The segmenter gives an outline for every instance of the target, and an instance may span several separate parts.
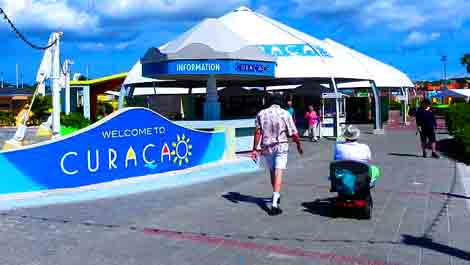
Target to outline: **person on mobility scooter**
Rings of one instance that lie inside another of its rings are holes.
[[[371,151],[368,145],[356,142],[360,136],[360,130],[354,126],[348,126],[343,133],[344,142],[340,142],[336,144],[335,149],[334,161],[330,165],[330,177],[331,185],[330,192],[337,192],[338,196],[333,202],[331,209],[332,216],[336,216],[341,208],[351,208],[359,211],[361,218],[370,219],[373,206],[373,201],[370,190],[374,187],[375,183],[380,175],[380,171],[377,167],[370,164],[371,160]]]

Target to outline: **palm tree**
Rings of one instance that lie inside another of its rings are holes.
[[[461,64],[465,66],[468,73],[470,74],[470,55],[468,52],[466,55],[465,53],[461,59]]]

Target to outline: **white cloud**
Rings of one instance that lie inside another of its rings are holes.
[[[255,11],[269,17],[272,16],[274,16],[275,12],[270,6],[264,4],[260,6],[259,6]]]
[[[89,33],[97,30],[99,23],[99,18],[84,11],[81,11],[73,7],[65,0],[61,1],[57,0],[0,0],[0,5],[14,23],[16,25],[20,28],[34,31],[37,30],[45,30],[56,31],[60,30],[64,31],[85,32]]]
[[[232,8],[235,8],[241,5],[249,4],[250,0],[226,0],[218,2],[212,0],[133,0],[101,0],[95,4],[99,11],[112,18],[123,19],[149,17],[185,18],[197,17],[216,16],[221,15],[221,12],[225,12]]]
[[[353,11],[358,9],[364,6],[370,0],[333,0],[325,1],[321,1],[301,0],[293,0],[291,1],[298,6],[294,11],[298,14],[314,13],[327,14],[336,14],[340,12],[344,12]]]
[[[429,34],[421,32],[414,31],[409,34],[405,40],[403,44],[411,46],[414,45],[419,45],[427,43],[436,40],[440,38],[440,33],[434,32]]]
[[[108,47],[107,45],[101,42],[86,42],[78,45],[79,49],[83,50],[94,51],[98,51],[107,49]]]
[[[124,50],[130,47],[131,46],[136,44],[136,40],[131,40],[133,41],[126,41],[115,43],[92,42],[84,42],[79,44],[78,47],[79,49],[89,51],[94,51],[113,50],[117,50],[119,51]]]
[[[336,16],[334,17],[341,20],[345,13],[347,19],[352,18],[358,26],[383,26],[395,31],[402,31],[417,30],[425,28],[433,30],[453,30],[458,29],[463,26],[465,22],[470,21],[470,1],[466,0],[429,0],[425,1],[419,0],[326,0],[322,1],[300,0],[290,0],[297,5],[294,9],[294,14],[299,14],[304,15],[309,13],[319,16]]]

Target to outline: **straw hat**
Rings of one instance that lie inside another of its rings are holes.
[[[347,140],[352,140],[350,141],[358,140],[360,136],[360,131],[357,127],[350,125],[345,130],[343,134],[343,137]]]

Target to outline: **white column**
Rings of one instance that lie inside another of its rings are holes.
[[[68,116],[70,114],[71,110],[71,101],[70,82],[70,62],[71,61],[67,60],[65,62],[65,70],[64,68],[65,76],[65,112]]]
[[[407,115],[408,115],[409,96],[409,92],[408,88],[404,88],[405,97],[405,101],[404,105],[405,103],[404,113],[405,111],[404,116],[404,124],[407,125],[408,125]]]
[[[84,117],[88,119],[91,119],[91,115],[90,98],[90,86],[84,86],[83,89],[83,105]]]
[[[124,108],[124,101],[126,94],[126,89],[124,85],[122,85],[120,90],[118,102],[118,109],[120,109]]]
[[[211,75],[210,75],[207,81],[207,95],[206,100],[204,104],[204,120],[220,120],[220,104],[218,101],[219,97],[218,99],[217,85],[215,76]]]
[[[384,134],[384,131],[382,127],[381,114],[381,107],[380,96],[378,88],[376,86],[374,81],[372,80],[371,79],[370,83],[372,90],[374,98],[375,104],[375,124],[373,133],[376,134]]]
[[[54,39],[57,40],[53,48],[52,46],[53,51],[52,56],[52,75],[51,79],[52,79],[53,115],[53,124],[52,128],[55,135],[60,134],[60,115],[61,111],[60,94],[61,87],[60,82],[60,40],[62,33],[54,33]]]
[[[336,111],[335,118],[335,137],[338,139],[340,136],[340,123],[339,125],[340,115],[339,100],[337,87],[336,82],[334,78],[331,78],[331,80],[335,95],[335,113]]]

